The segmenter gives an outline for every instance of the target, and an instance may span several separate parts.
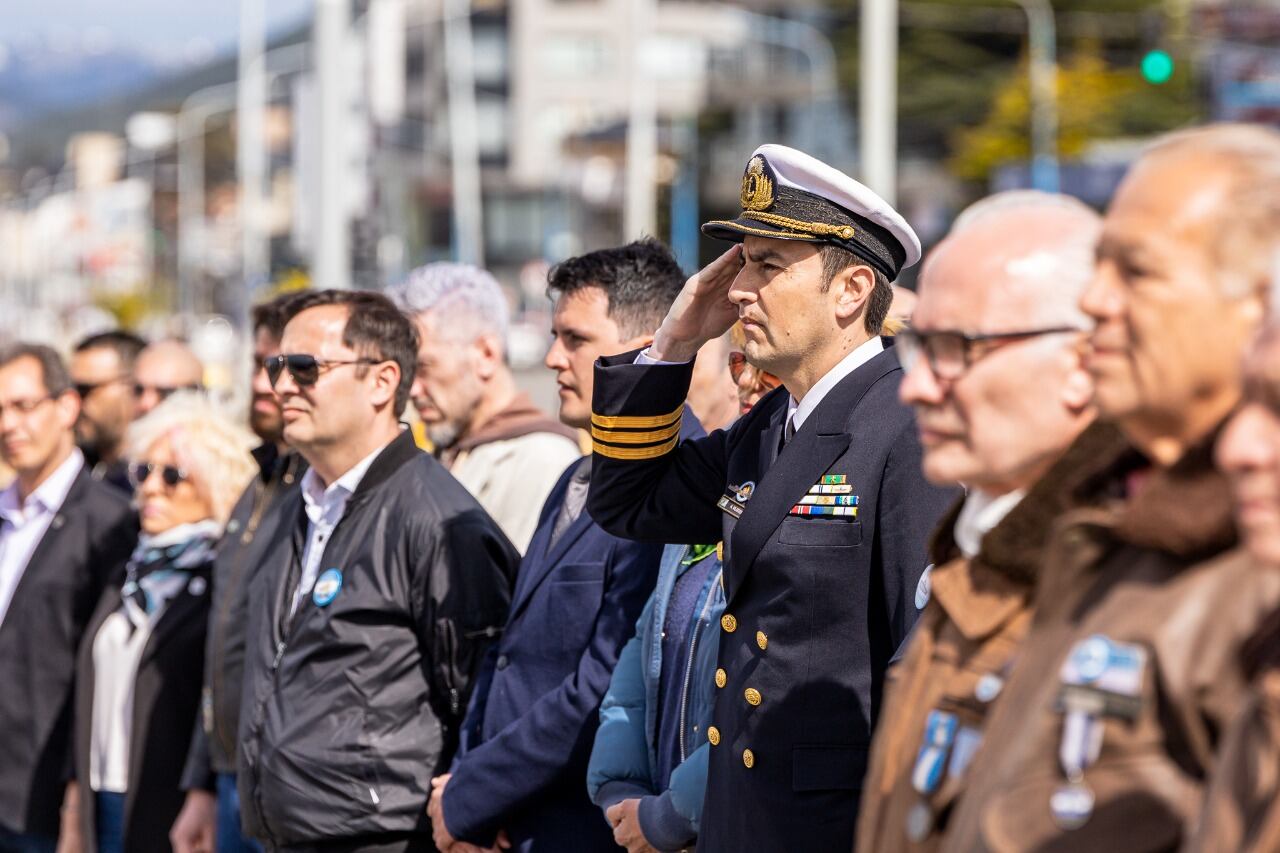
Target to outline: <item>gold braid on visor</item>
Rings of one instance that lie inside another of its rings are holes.
[[[741,218],[754,220],[769,225],[794,231],[806,232],[810,234],[825,236],[836,236],[842,239],[849,240],[854,239],[857,230],[851,225],[836,225],[814,222],[807,222],[776,214],[756,211],[742,211]]]

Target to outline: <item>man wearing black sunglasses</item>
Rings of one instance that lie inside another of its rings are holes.
[[[133,388],[137,406],[136,416],[141,417],[153,409],[174,392],[185,390],[200,391],[203,387],[203,366],[198,358],[186,344],[176,340],[162,340],[151,344],[139,354],[133,373]]]
[[[265,363],[279,354],[288,303],[294,294],[286,294],[254,307],[252,317],[254,334],[250,376],[251,397],[248,424],[263,443],[252,452],[259,471],[234,506],[213,567],[212,602],[206,645],[202,713],[194,731],[182,783],[188,797],[170,835],[174,853],[196,853],[211,849],[215,834],[219,853],[260,853],[261,846],[242,836],[239,801],[236,786],[236,753],[246,645],[245,626],[251,605],[249,590],[256,575],[288,553],[286,506],[296,495],[306,463],[284,443],[281,405],[270,384]]]
[[[504,624],[517,557],[508,540],[474,500],[434,459],[419,450],[400,422],[414,377],[418,343],[413,324],[382,295],[366,292],[319,291],[289,301],[280,354],[264,362],[283,409],[284,439],[311,465],[284,509],[286,547],[282,559],[264,567],[251,582],[245,677],[239,722],[238,785],[245,829],[274,849],[313,850],[338,842],[341,850],[431,851],[425,816],[431,777],[448,767],[479,663]]]
[[[136,402],[133,387],[133,371],[138,355],[147,346],[144,340],[128,332],[116,330],[88,336],[75,346],[69,366],[73,386],[81,399],[80,415],[76,425],[77,441],[86,458],[86,463],[93,476],[128,493],[132,492],[121,456],[125,433],[135,414]]]

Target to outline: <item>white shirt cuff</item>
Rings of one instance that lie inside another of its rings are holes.
[[[647,347],[639,353],[635,359],[634,364],[641,365],[669,365],[688,364],[688,361],[682,362],[661,361],[653,358],[649,355],[649,348]]]

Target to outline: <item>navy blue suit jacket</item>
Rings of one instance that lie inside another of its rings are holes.
[[[566,470],[544,504],[537,530],[521,563],[505,633],[485,660],[463,727],[459,751],[444,798],[445,823],[453,837],[488,847],[499,829],[504,829],[520,853],[617,851],[612,832],[586,793],[586,771],[598,721],[598,708],[606,692],[620,651],[635,631],[635,622],[654,587],[663,545],[629,541],[604,532],[584,510],[552,547],[550,535],[578,461]],[[686,412],[684,434],[690,438],[704,434],[691,412]]]

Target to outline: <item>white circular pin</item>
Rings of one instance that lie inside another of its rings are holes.
[[[998,696],[1002,689],[1005,681],[999,676],[993,673],[987,673],[980,678],[975,686],[974,695],[980,702],[987,703],[991,702]]]
[[[194,596],[200,596],[207,590],[207,581],[202,577],[197,576],[191,578],[188,584],[187,589],[189,593]]]
[[[1058,826],[1065,830],[1073,830],[1085,825],[1094,809],[1095,799],[1093,792],[1083,783],[1065,785],[1057,789],[1051,797],[1050,806],[1054,819]]]

